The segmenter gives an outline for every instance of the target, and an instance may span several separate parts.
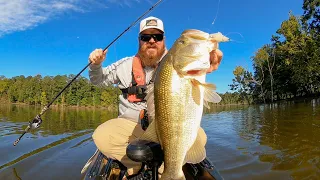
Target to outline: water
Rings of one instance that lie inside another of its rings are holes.
[[[227,106],[214,108],[212,113],[204,115],[202,125],[208,136],[207,149],[207,154],[226,180],[235,179],[320,179],[320,99],[295,102],[283,102],[270,105],[248,106]],[[106,110],[65,108],[64,109],[52,108],[43,115],[43,123],[39,129],[25,135],[16,147],[12,145],[26,126],[28,121],[41,111],[41,107],[14,105],[0,105],[0,179],[79,179],[82,167],[95,150],[95,146],[91,139],[92,131],[101,123],[116,116],[117,112],[111,112]]]

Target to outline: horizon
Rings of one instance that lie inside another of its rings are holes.
[[[137,0],[133,1],[127,0],[109,0],[105,1],[99,0],[90,1],[70,0],[58,0],[48,4],[43,0],[39,0],[30,3],[17,1],[4,2],[0,9],[0,54],[1,58],[0,75],[10,78],[22,75],[26,77],[39,75],[43,77],[50,76],[78,74],[88,63],[88,55],[96,48],[103,48],[122,32],[157,1],[147,0]],[[236,66],[242,66],[252,73],[252,63],[250,58],[258,48],[270,42],[271,37],[280,26],[283,21],[288,19],[290,10],[295,15],[303,15],[302,2],[293,2],[288,0],[280,1],[257,2],[252,0],[247,2],[231,1],[217,1],[201,0],[197,3],[178,0],[174,1],[164,0],[152,11],[144,17],[153,16],[163,19],[165,31],[167,48],[169,49],[184,29],[199,29],[211,33],[220,32],[232,39],[234,41],[218,44],[224,55],[219,69],[207,76],[207,81],[216,85],[218,93],[232,92],[228,85],[232,83],[233,71]],[[134,55],[138,48],[137,37],[140,20],[136,25],[120,37],[109,49],[106,59],[103,63],[104,67],[124,57]],[[88,78],[88,68],[80,76]]]

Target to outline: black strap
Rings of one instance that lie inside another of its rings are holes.
[[[144,131],[148,128],[149,124],[148,116],[147,109],[142,110],[144,111],[144,113],[142,119],[140,119],[141,124],[142,128]]]
[[[145,91],[147,87],[145,86],[147,85],[140,85],[138,86],[134,86],[123,89],[121,89],[122,93],[131,94],[143,94]]]
[[[132,95],[130,94],[134,94],[138,97],[136,98],[144,99],[146,95],[145,90],[146,92],[147,86],[145,85],[140,85],[138,86],[132,86],[124,89],[120,89],[122,92],[124,97],[127,98],[129,94]]]

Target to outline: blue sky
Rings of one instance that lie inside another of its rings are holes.
[[[20,75],[33,76],[39,74],[43,76],[52,75],[77,74],[87,65],[90,52],[96,48],[104,48],[118,35],[157,1],[155,0],[62,0],[48,1],[44,0],[22,1],[14,0],[10,1],[0,0],[0,74],[9,78]],[[224,54],[223,60],[218,70],[208,75],[208,81],[217,85],[217,91],[223,93],[229,90],[228,84],[232,84],[233,72],[234,68],[239,65],[252,70],[252,64],[250,58],[259,47],[270,42],[271,37],[280,26],[282,21],[287,20],[290,9],[296,15],[302,15],[302,0],[274,0],[262,1],[246,0],[242,1],[236,0],[212,0],[164,0],[149,15],[161,18],[164,23],[166,34],[166,43],[169,49],[183,30],[191,28],[199,29],[211,33],[220,32],[234,40],[233,42],[221,43],[220,48]],[[138,50],[137,36],[139,27],[139,22],[121,37],[118,41],[110,47],[104,66],[108,65],[123,57],[134,55]],[[86,69],[81,75],[88,77],[88,73]]]

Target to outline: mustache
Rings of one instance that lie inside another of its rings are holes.
[[[147,44],[146,49],[149,48],[156,48],[158,47],[154,44],[150,44],[152,45],[148,45]]]

